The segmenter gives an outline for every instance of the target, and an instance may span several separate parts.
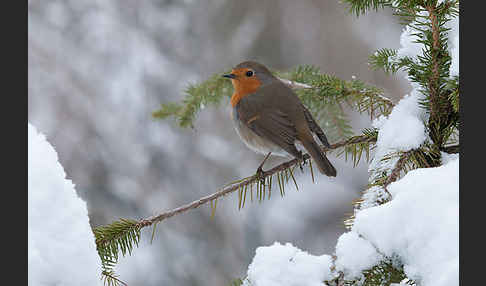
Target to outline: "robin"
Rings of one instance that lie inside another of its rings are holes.
[[[272,154],[286,157],[290,155],[303,161],[303,153],[296,148],[296,143],[302,145],[316,163],[321,173],[331,177],[336,177],[336,170],[330,162],[314,138],[315,133],[324,146],[331,147],[325,135],[308,110],[302,103],[294,91],[278,79],[263,65],[252,61],[246,61],[237,65],[230,74],[223,75],[223,77],[230,78],[234,89],[230,102],[232,106],[232,117],[237,132],[244,143],[252,150],[267,155],[257,171],[262,172],[261,168],[266,159]]]

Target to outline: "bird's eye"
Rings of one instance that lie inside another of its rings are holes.
[[[246,76],[249,77],[253,76],[254,72],[253,74],[253,71],[250,70],[246,72]]]

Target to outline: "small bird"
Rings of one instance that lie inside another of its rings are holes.
[[[267,155],[257,171],[262,172],[261,167],[270,154],[288,157],[290,155],[303,161],[303,153],[297,149],[295,144],[301,143],[316,163],[321,173],[334,178],[338,172],[330,162],[314,138],[314,133],[325,147],[331,147],[325,135],[308,110],[302,103],[294,91],[273,75],[264,65],[251,61],[245,61],[233,68],[231,73],[222,76],[231,79],[234,91],[230,101],[232,108],[232,117],[237,132],[244,143],[252,150]]]

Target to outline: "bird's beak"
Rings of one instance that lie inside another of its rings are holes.
[[[231,73],[232,74],[226,74],[222,76],[224,77],[232,79],[235,79],[236,77],[236,75]]]

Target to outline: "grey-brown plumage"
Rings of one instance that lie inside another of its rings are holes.
[[[327,138],[322,130],[313,118],[311,114],[292,90],[272,75],[268,69],[262,65],[254,62],[245,62],[236,66],[234,70],[243,69],[251,71],[261,84],[256,91],[241,97],[233,108],[232,116],[235,123],[235,128],[246,145],[255,151],[265,154],[269,152],[276,155],[285,156],[291,155],[296,158],[302,159],[302,152],[296,148],[296,143],[301,143],[316,163],[321,173],[334,177],[337,172],[315,140],[314,133],[325,146],[330,147]],[[234,80],[238,80],[236,74]]]

